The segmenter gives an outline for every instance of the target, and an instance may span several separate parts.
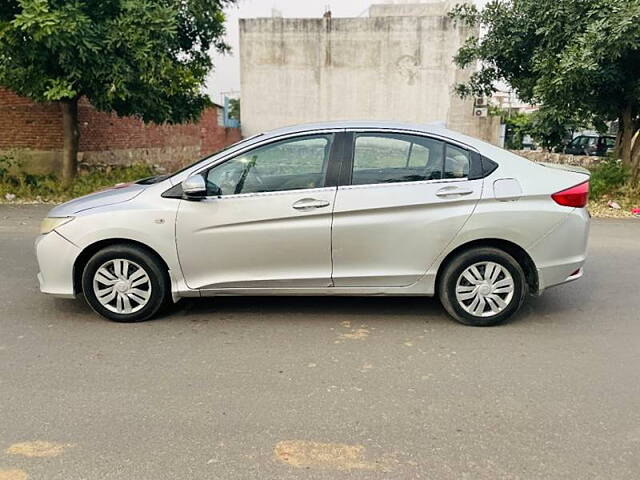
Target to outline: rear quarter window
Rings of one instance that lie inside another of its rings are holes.
[[[458,147],[448,144],[447,143],[446,150],[444,173],[444,179],[459,179],[468,177],[470,165],[470,155],[468,151]]]

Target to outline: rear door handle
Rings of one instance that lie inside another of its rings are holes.
[[[321,200],[310,198],[306,198],[298,201],[293,204],[292,207],[297,210],[306,211],[321,208],[327,207],[330,205],[330,201]]]
[[[473,194],[475,192],[472,190],[459,187],[452,186],[448,186],[441,189],[436,192],[437,196],[442,198],[458,196],[464,196]]]

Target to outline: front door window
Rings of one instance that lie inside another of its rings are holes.
[[[333,135],[318,135],[284,140],[257,148],[213,168],[206,175],[208,195],[225,196],[252,193],[297,190],[323,187],[332,143]]]

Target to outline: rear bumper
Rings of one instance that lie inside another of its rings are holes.
[[[584,272],[583,267],[586,260],[588,238],[590,227],[590,217],[586,209],[574,209],[563,222],[528,249],[538,271],[538,294],[542,293],[545,289],[576,280],[582,277]]]
[[[38,279],[41,292],[55,296],[65,298],[75,298],[75,294],[73,282],[73,266],[76,259],[80,253],[80,249],[56,232],[54,231],[48,234],[39,236],[36,240],[35,244],[36,252],[39,268]]]
[[[575,271],[567,277],[560,281],[552,276],[553,280],[547,282],[546,287],[540,287],[536,295],[541,295],[546,289],[561,285],[575,281],[581,278],[584,274],[584,268],[580,267],[579,269]],[[542,274],[550,277],[549,272],[543,272]],[[539,276],[541,275],[541,271],[538,271]]]

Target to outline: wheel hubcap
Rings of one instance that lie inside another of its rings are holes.
[[[456,288],[456,298],[459,304],[466,312],[479,317],[490,317],[499,314],[511,303],[515,290],[515,285],[512,276],[506,268],[494,262],[479,262],[472,265],[462,272],[457,281]]]
[[[141,266],[129,260],[123,259],[114,259],[106,262],[96,270],[93,281],[94,294],[102,306],[112,312],[120,314],[130,314],[141,310],[148,302],[151,296],[151,283],[149,275]]]

